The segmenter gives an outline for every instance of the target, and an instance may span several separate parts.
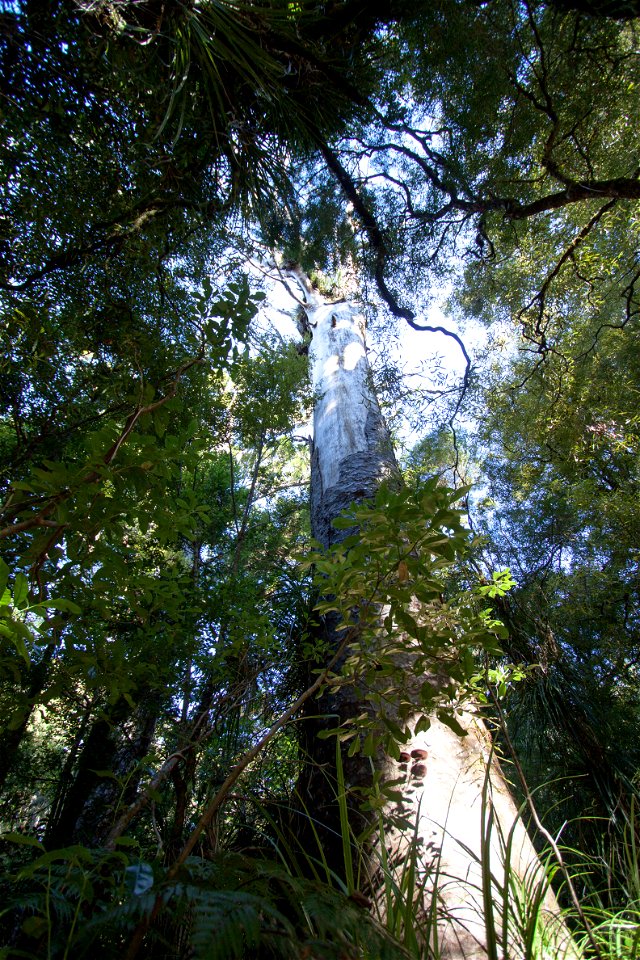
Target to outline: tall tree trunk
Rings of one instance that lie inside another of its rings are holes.
[[[500,767],[491,757],[491,740],[480,719],[470,713],[464,722],[468,735],[461,738],[434,718],[430,729],[405,744],[399,763],[381,755],[373,757],[373,765],[385,780],[396,780],[403,800],[388,803],[383,811],[384,835],[370,844],[369,896],[377,901],[381,914],[385,912],[383,861],[396,868],[416,856],[418,874],[415,888],[421,892],[413,916],[427,922],[436,896],[438,922],[430,937],[437,938],[441,957],[475,960],[488,957],[484,898],[495,903],[499,935],[501,890],[505,875],[499,837],[512,835],[511,870],[522,879],[542,878],[542,868],[514,804]],[[353,501],[373,496],[382,479],[399,475],[391,443],[372,385],[366,351],[364,318],[353,302],[328,302],[313,289],[298,268],[292,271],[305,291],[307,320],[312,339],[310,352],[316,397],[311,484],[312,533],[326,547],[346,534],[332,527],[332,520]],[[335,741],[309,736],[305,744],[310,760],[299,786],[305,808],[313,813],[315,834],[320,835],[331,866],[340,872],[342,852],[339,813],[335,797]],[[313,707],[317,718],[306,723],[312,734],[324,723],[318,714],[333,714],[326,725],[333,727],[370,709],[365,691],[347,685],[327,694]],[[372,781],[372,762],[369,757],[343,755],[342,761],[347,792],[356,797],[358,789]],[[547,891],[542,909],[552,917],[559,912],[554,896]],[[366,821],[354,802],[351,816],[356,832],[360,832]],[[404,831],[394,825],[399,816],[415,824],[415,831]],[[482,875],[489,849],[493,883]],[[330,637],[334,627],[328,621],[324,629]],[[488,810],[493,814],[492,829],[488,829]]]
[[[90,729],[85,733],[90,717],[85,715],[71,759],[78,757],[74,776],[70,766],[63,771],[64,779],[52,809],[44,844],[52,850],[76,842],[96,846],[103,844],[117,814],[119,805],[130,803],[137,791],[141,774],[139,763],[149,750],[155,729],[157,717],[157,705],[142,701],[135,710],[122,698],[93,719]],[[105,776],[105,771],[109,771],[111,776]]]

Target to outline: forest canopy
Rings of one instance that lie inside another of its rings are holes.
[[[334,869],[321,850],[307,858],[291,843],[304,816],[297,791],[311,748],[302,717],[336,663],[318,619],[336,612],[317,596],[334,570],[342,611],[382,600],[352,586],[370,582],[370,556],[424,536],[434,547],[425,567],[410,550],[395,566],[389,602],[417,644],[446,633],[456,638],[444,688],[485,703],[496,749],[514,759],[552,834],[562,833],[587,914],[576,913],[565,879],[558,895],[587,957],[636,956],[639,918],[635,808],[640,763],[638,501],[640,246],[640,50],[636,0],[298,0],[120,0],[21,0],[0,3],[0,184],[0,501],[0,800],[5,956],[178,956],[426,956],[402,915],[385,926],[367,918],[370,904],[352,873],[349,834]],[[309,506],[311,385],[309,302],[296,286],[296,270],[327,303],[355,302],[377,347],[372,377],[391,424],[404,417],[413,429],[399,466],[404,493],[384,488],[370,511],[337,521],[353,550],[324,559],[311,539]],[[387,348],[406,327],[451,338],[464,361],[460,378],[433,370],[408,382]],[[406,591],[423,578],[425,603],[444,605],[448,616],[417,625]],[[272,320],[284,286],[301,336],[289,339]],[[390,699],[406,696],[392,666],[366,659],[366,669],[390,677]],[[449,288],[446,330],[430,318],[432,295]],[[386,749],[401,757],[403,724],[387,732]],[[424,698],[454,730],[457,708]],[[608,925],[617,914],[620,949],[610,947]],[[364,712],[356,736],[366,745],[371,716]]]

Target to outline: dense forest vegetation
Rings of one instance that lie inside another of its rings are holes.
[[[219,958],[574,957],[625,960],[640,955],[640,882],[637,805],[640,764],[639,398],[640,236],[640,11],[636,0],[113,0],[14,0],[0,3],[1,154],[0,557],[0,925],[3,957]],[[481,878],[467,896],[478,901],[485,928],[474,945],[446,941],[451,918],[443,856],[427,861],[416,817],[428,814],[434,730],[475,746],[479,849],[457,843]],[[309,435],[312,412],[327,408],[320,316],[359,359],[358,399],[341,403],[364,438],[356,456],[334,436]],[[498,756],[541,859],[522,875],[511,865],[515,834],[502,833],[490,778],[503,783]],[[431,368],[407,379],[392,347],[410,327],[434,348]],[[398,785],[405,774],[426,783],[412,818],[399,816]],[[431,300],[442,286],[450,290],[446,330],[428,319]],[[333,499],[326,481],[334,448],[350,467]],[[436,356],[445,336],[461,357],[461,376],[448,373]],[[468,711],[482,713],[492,738],[473,740]],[[285,311],[298,327],[290,337],[275,317]],[[549,932],[547,896],[562,940]],[[488,851],[501,847],[500,872]]]

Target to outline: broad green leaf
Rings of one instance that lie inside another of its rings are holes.
[[[419,718],[415,725],[414,731],[415,735],[425,732],[430,728],[431,724],[430,718],[427,715],[423,714]]]
[[[40,850],[44,850],[44,846],[37,838],[15,832],[8,832],[0,834],[0,839],[16,844],[34,847]]]
[[[51,609],[57,610],[63,612],[67,612],[79,615],[82,613],[82,609],[74,602],[66,598],[57,598],[55,599],[47,600],[40,603],[36,604],[29,608],[32,611]]]
[[[14,585],[13,600],[15,606],[21,609],[25,604],[29,591],[29,583],[25,575],[19,572],[16,576]]]
[[[461,737],[467,736],[468,732],[464,729],[454,715],[446,710],[437,710],[437,718],[457,735]]]

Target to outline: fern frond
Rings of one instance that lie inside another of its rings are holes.
[[[239,960],[246,956],[253,956],[263,941],[267,944],[276,936],[282,944],[294,941],[294,931],[292,926],[274,905],[256,895],[239,891],[227,891],[213,890],[189,885],[182,889],[181,894],[189,903],[192,909],[192,922],[190,941],[194,960]]]

